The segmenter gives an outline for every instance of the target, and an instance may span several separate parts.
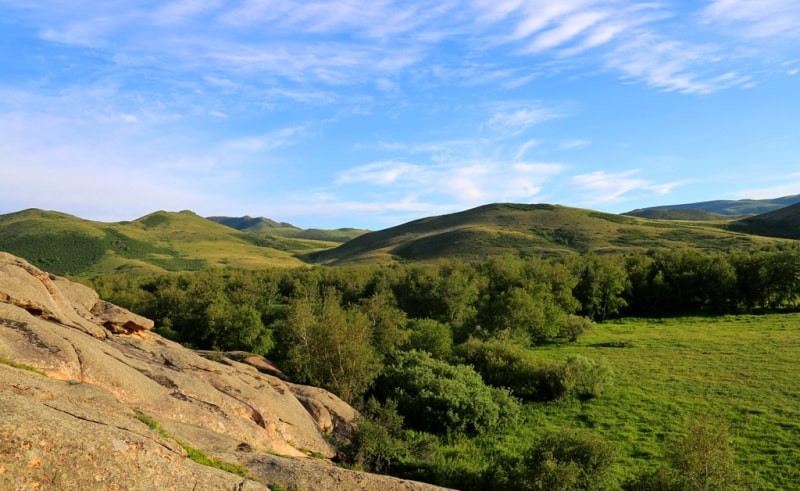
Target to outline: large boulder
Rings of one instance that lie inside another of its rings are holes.
[[[199,466],[185,459],[185,453],[177,442],[242,463],[261,481],[306,488],[317,477],[338,475],[329,461],[338,453],[328,440],[330,434],[346,440],[353,432],[357,411],[325,390],[288,383],[266,360],[218,353],[201,355],[150,331],[153,322],[100,299],[92,289],[48,274],[9,254],[0,253],[0,470],[0,489],[113,489],[234,489],[258,489],[258,484],[218,470]],[[344,480],[355,485],[330,489],[412,489],[387,486],[385,477],[375,481],[369,474],[353,473]],[[161,425],[163,435],[153,431],[134,417],[138,414]],[[264,466],[266,455],[285,457]],[[295,466],[302,466],[302,477],[292,477]],[[29,367],[45,374],[41,376],[18,367]],[[278,468],[286,462],[293,463],[286,469]]]
[[[145,490],[219,490],[223,489],[266,490],[266,485],[215,468],[198,464],[187,458],[187,453],[175,440],[161,435],[136,418],[134,412],[108,392],[91,384],[63,382],[0,364],[0,489],[48,489],[69,490],[110,489]]]

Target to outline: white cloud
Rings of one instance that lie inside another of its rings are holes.
[[[779,37],[796,38],[800,37],[800,0],[714,0],[703,11],[704,20],[709,23],[717,23],[736,26],[745,37],[760,38],[774,38]]]
[[[552,119],[562,117],[562,114],[555,110],[550,108],[544,107],[538,102],[528,102],[526,103],[508,103],[500,104],[495,108],[496,112],[491,116],[487,122],[487,127],[497,134],[502,137],[507,137],[519,135],[532,126],[539,124]]]
[[[447,164],[421,165],[404,162],[377,162],[350,169],[340,174],[335,183],[341,185],[365,183],[384,188],[384,192],[397,192],[428,196],[431,201],[436,202],[446,200],[464,204],[478,204],[496,201],[532,200],[540,192],[542,185],[564,171],[562,164],[530,162],[516,162],[510,163],[486,160],[474,160]]]
[[[527,47],[527,52],[537,52],[563,45],[604,19],[608,16],[608,13],[597,11],[589,11],[585,12],[579,12],[569,16],[559,25],[536,36],[533,40]]]
[[[425,181],[424,175],[424,167],[403,162],[389,161],[384,162],[375,162],[358,167],[349,169],[339,175],[335,182],[339,184],[365,183],[376,185],[386,185],[400,183],[416,183]]]
[[[531,148],[542,143],[538,140],[534,139],[531,139],[524,142],[518,149],[514,160],[519,160],[523,158]]]
[[[641,171],[637,169],[628,171],[616,173],[600,171],[573,176],[569,181],[580,191],[583,198],[583,202],[588,204],[613,203],[634,199],[629,194],[636,192],[652,195],[666,195],[670,190],[681,183],[676,182],[670,183],[658,183],[645,179],[636,177]]]
[[[648,85],[669,91],[688,93],[705,94],[732,87],[743,86],[750,80],[750,76],[742,76],[730,71],[719,75],[707,71],[711,61],[718,56],[718,48],[709,45],[703,46],[676,41],[649,34],[644,34],[623,44],[607,55],[607,62],[609,66],[619,70],[628,77],[644,80]]]

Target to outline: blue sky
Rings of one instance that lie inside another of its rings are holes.
[[[131,220],[156,210],[191,210],[201,215],[262,216],[308,228],[360,227],[379,229],[417,218],[463,210],[489,202],[554,203],[618,213],[647,206],[719,199],[768,198],[800,193],[800,0],[438,0],[305,0],[107,0],[0,0],[0,214],[36,206],[101,221]]]

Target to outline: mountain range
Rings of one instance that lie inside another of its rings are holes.
[[[734,200],[718,200],[672,205],[665,205],[638,209],[625,213],[625,215],[647,218],[683,220],[711,220],[762,214],[780,209],[800,202],[800,194],[771,199],[756,200],[752,199]]]
[[[550,204],[495,203],[447,215],[428,217],[378,231],[351,228],[306,230],[267,218],[213,216],[206,219],[190,211],[170,212],[158,211],[132,221],[108,223],[85,220],[65,213],[32,209],[0,216],[0,248],[57,274],[89,277],[100,274],[125,272],[150,273],[197,270],[212,267],[297,267],[312,263],[331,265],[386,263],[447,258],[478,260],[495,254],[551,255],[645,251],[656,248],[697,248],[705,250],[758,247],[800,238],[800,194],[769,200],[715,201],[649,208],[620,215]],[[758,215],[756,210],[771,210]]]

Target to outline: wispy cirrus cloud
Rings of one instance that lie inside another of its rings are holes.
[[[366,84],[382,77],[384,87],[398,82],[390,78],[414,74],[408,81],[423,83],[499,84],[512,88],[523,86],[547,72],[541,68],[553,60],[582,57],[580,66],[620,71],[624,77],[643,81],[655,88],[693,93],[706,93],[743,85],[749,75],[742,66],[721,57],[739,38],[704,41],[682,35],[681,22],[735,27],[735,34],[751,39],[796,38],[800,19],[800,3],[796,0],[716,0],[697,10],[696,17],[678,18],[678,5],[668,1],[637,2],[632,0],[517,1],[455,0],[440,2],[384,0],[301,1],[295,0],[225,2],[193,0],[175,0],[154,8],[145,2],[132,0],[124,5],[77,2],[68,9],[56,0],[44,0],[20,8],[34,13],[42,39],[68,45],[93,47],[122,59],[157,62],[178,68],[284,77],[285,81],[271,85],[288,89],[297,84]],[[444,42],[460,56],[441,62],[438,55]],[[506,61],[498,63],[497,52],[506,54]]]
[[[486,123],[487,128],[496,134],[505,137],[514,136],[518,135],[531,127],[553,119],[563,117],[563,112],[559,110],[546,106],[539,101],[526,101],[524,102],[506,102],[495,105],[493,113]]]
[[[584,197],[583,201],[587,204],[605,204],[622,202],[639,196],[630,196],[634,193],[653,195],[665,195],[681,183],[677,182],[659,183],[643,178],[637,177],[641,172],[638,168],[628,171],[612,173],[601,171],[576,175],[570,179],[571,184],[577,188]]]
[[[696,45],[668,39],[653,34],[644,34],[621,45],[607,55],[607,62],[609,66],[619,70],[627,78],[644,81],[649,85],[663,90],[699,94],[706,94],[737,86],[742,87],[750,83],[752,77],[731,71],[721,72],[715,68],[715,60],[720,60],[721,54],[718,47],[708,45]]]
[[[759,38],[767,38],[786,37],[792,39],[800,38],[800,3],[796,0],[761,0],[757,1],[739,0],[713,0],[702,12],[703,19],[709,23],[717,23],[735,28],[746,37]]]
[[[506,162],[486,160],[476,160],[445,164],[422,165],[399,161],[374,162],[346,170],[337,178],[336,183],[341,185],[363,183],[383,188],[384,191],[405,193],[417,196],[426,196],[429,201],[436,203],[447,202],[463,204],[475,204],[496,201],[522,200],[528,201],[537,197],[543,185],[564,171],[564,166],[556,163],[528,162]]]

